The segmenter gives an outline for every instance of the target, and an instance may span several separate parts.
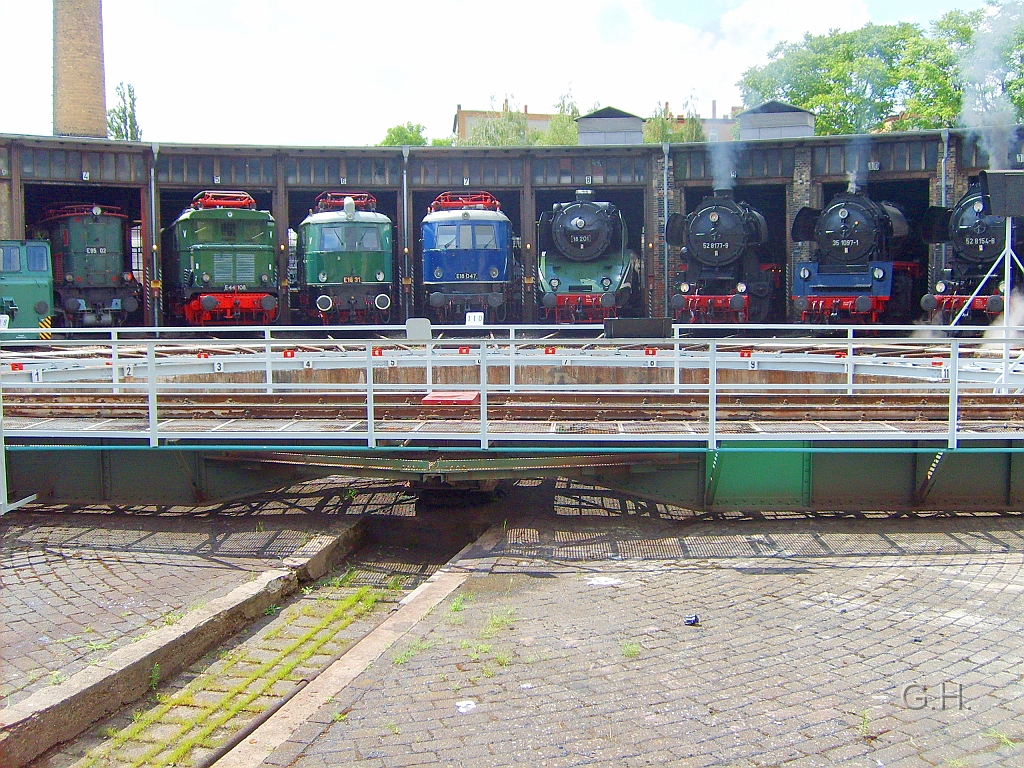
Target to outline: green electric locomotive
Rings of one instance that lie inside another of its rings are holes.
[[[165,305],[171,321],[191,325],[265,325],[273,322],[278,315],[279,299],[275,246],[275,221],[269,212],[256,210],[256,202],[247,192],[227,191],[205,191],[195,196],[192,203],[164,233],[164,275]]]
[[[32,228],[32,238],[49,241],[52,260],[54,287],[54,308],[58,322],[65,327],[104,327],[122,324],[140,308],[141,286],[131,268],[130,226],[128,218],[119,208],[107,205],[72,203],[58,206],[47,211],[44,219]]]
[[[316,197],[316,207],[300,225],[297,240],[298,250],[297,271],[299,309],[305,317],[325,323],[385,323],[389,321],[395,292],[393,273],[392,222],[387,216],[376,211],[376,198],[369,193],[329,192]]]
[[[53,286],[49,243],[38,240],[1,240],[0,246],[0,330],[7,330],[0,339],[26,339],[49,338],[52,315]],[[21,329],[33,329],[32,333]]]

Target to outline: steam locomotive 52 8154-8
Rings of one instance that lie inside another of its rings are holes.
[[[682,271],[678,274],[671,301],[671,308],[676,319],[691,322],[765,322],[773,319],[781,309],[779,292],[782,282],[782,266],[768,261],[768,232],[764,217],[747,203],[735,199],[731,190],[716,190],[714,195],[704,199],[690,214],[672,214],[667,224],[666,238],[670,245],[681,247]]]
[[[999,260],[1006,246],[1006,221],[1004,217],[993,215],[987,210],[980,186],[974,184],[952,209],[936,206],[928,208],[923,223],[923,232],[926,243],[951,243],[952,254],[930,292],[921,297],[921,306],[928,314],[930,320],[945,324],[962,317],[969,320],[987,322],[1004,310],[1005,271],[999,268]],[[1019,253],[1023,238],[1017,235],[1021,227],[1014,227],[1014,250]],[[1011,279],[1019,279],[1019,270],[1014,270]]]
[[[926,269],[922,262],[902,259],[909,236],[909,225],[902,211],[892,203],[876,201],[852,188],[848,192],[836,195],[824,210],[801,208],[794,221],[791,234],[794,241],[816,243],[810,262],[798,262],[794,267],[792,298],[794,307],[802,322],[851,322],[908,322],[916,308],[915,291]]]
[[[626,222],[618,207],[609,202],[595,202],[593,190],[577,190],[575,201],[554,204],[551,210],[542,213],[537,224],[539,253],[537,282],[541,316],[556,323],[571,322],[599,323],[609,317],[632,314],[639,302],[640,265],[638,256],[629,249]]]

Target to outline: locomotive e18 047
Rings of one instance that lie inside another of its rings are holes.
[[[677,275],[670,304],[675,319],[687,322],[742,322],[761,323],[776,319],[781,310],[782,266],[769,260],[767,224],[762,214],[745,202],[735,199],[732,190],[721,188],[705,199],[690,214],[672,214],[666,226],[666,239],[670,245],[681,248],[682,271]]]
[[[537,226],[538,260],[537,288],[541,315],[556,323],[571,322],[602,322],[606,318],[633,314],[640,301],[640,260],[629,248],[627,227],[620,208],[609,202],[595,202],[593,190],[576,190],[575,201],[554,204],[552,210],[541,213]]]
[[[1009,287],[1004,285],[1005,271],[997,268],[1006,246],[1006,218],[992,214],[987,210],[980,185],[971,186],[952,209],[939,206],[928,207],[922,226],[925,241],[931,244],[947,243],[951,245],[952,255],[928,293],[922,296],[920,304],[930,321],[945,324],[964,318],[973,322],[989,322],[1004,310],[1004,296]],[[1019,253],[1024,239],[1020,234],[1020,226],[1012,229],[1014,250]],[[1010,281],[1019,282],[1019,269],[1013,269]]]
[[[32,228],[32,238],[47,240],[50,244],[54,290],[54,310],[59,324],[69,327],[101,327],[121,324],[140,308],[141,287],[130,266],[130,230],[127,217],[118,207],[95,204],[69,203],[48,210],[42,220]]]
[[[852,186],[849,190],[834,197],[823,210],[805,207],[798,212],[792,227],[792,239],[798,242],[814,242],[816,246],[810,262],[798,262],[794,267],[792,298],[794,307],[802,322],[828,322],[834,320],[845,322],[908,322],[916,308],[915,293],[926,268],[920,261],[902,259],[910,233],[907,218],[896,204],[875,201]]]
[[[501,210],[500,201],[487,191],[449,192],[441,194],[432,202],[422,222],[421,296],[432,319],[442,323],[461,322],[469,311],[482,311],[489,322],[517,322],[513,303],[513,282],[517,276],[511,222]]]
[[[278,286],[275,253],[275,221],[269,212],[256,210],[256,201],[245,191],[205,191],[196,195],[192,203],[164,233],[164,287],[168,313],[173,321],[183,321],[189,325],[268,324],[275,320],[278,310]]]
[[[316,198],[315,207],[299,226],[297,237],[298,308],[304,317],[325,323],[389,323],[395,298],[392,223],[389,217],[376,211],[377,199],[367,192],[338,192],[326,191]]]

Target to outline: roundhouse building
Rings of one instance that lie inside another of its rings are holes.
[[[139,248],[135,258],[146,285],[145,306],[147,323],[160,323],[160,230],[172,222],[198,191],[212,189],[246,190],[278,220],[279,280],[287,280],[288,230],[297,228],[320,192],[328,189],[370,191],[378,198],[378,209],[395,221],[398,258],[405,291],[411,294],[418,246],[418,225],[435,195],[448,189],[487,189],[498,198],[521,239],[526,291],[531,291],[536,257],[535,221],[555,203],[572,200],[577,188],[592,188],[596,199],[611,201],[624,212],[630,234],[630,247],[643,255],[645,308],[649,315],[664,316],[677,279],[678,253],[668,251],[663,233],[667,216],[693,207],[717,185],[715,175],[766,217],[772,248],[787,264],[787,288],[795,263],[810,257],[809,245],[791,242],[790,225],[801,206],[820,207],[855,178],[873,198],[899,203],[917,223],[929,205],[953,204],[980,170],[989,166],[988,156],[972,135],[954,130],[847,136],[810,136],[701,144],[486,148],[406,147],[265,147],[135,143],[83,138],[0,135],[0,238],[19,238],[55,204],[74,201],[120,206],[136,224]],[[1005,158],[1010,167],[1024,167],[1023,128]],[[942,247],[934,246],[929,253],[931,271],[941,269]],[[524,320],[534,320],[532,301],[527,303]]]

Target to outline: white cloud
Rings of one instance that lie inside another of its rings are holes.
[[[849,0],[838,14],[834,5],[811,0],[751,1],[725,4],[718,23],[698,27],[657,17],[651,7],[640,0],[473,2],[466,0],[391,0],[387,3],[241,0],[104,0],[105,59],[109,103],[119,80],[135,85],[140,121],[146,141],[174,142],[356,145],[380,142],[389,126],[408,121],[424,123],[431,138],[448,134],[456,105],[482,109],[509,96],[534,112],[548,112],[569,86],[583,110],[599,101],[647,117],[661,100],[678,109],[689,97],[705,116],[715,99],[721,112],[740,101],[735,83],[746,68],[764,63],[766,53],[780,40],[798,40],[804,32],[822,33],[833,27],[856,28],[870,20],[865,0]],[[5,61],[19,61],[15,77],[7,69],[0,84],[0,132],[50,133],[51,125],[51,12],[49,2],[0,0],[0,28],[15,31],[5,48]]]

